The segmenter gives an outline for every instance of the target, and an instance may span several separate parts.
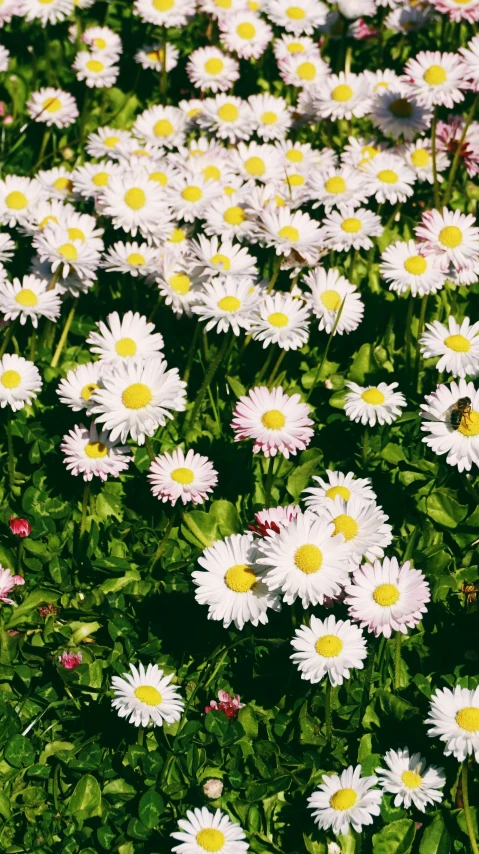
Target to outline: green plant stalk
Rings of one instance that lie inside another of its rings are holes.
[[[394,684],[395,690],[399,690],[401,683],[401,650],[402,634],[400,631],[396,631],[395,640],[395,654],[394,677]]]
[[[433,179],[433,184],[434,204],[437,209],[439,208],[439,191],[437,167],[436,144],[437,114],[437,106],[434,106],[434,110],[431,128],[432,163]]]
[[[268,467],[265,486],[265,502],[266,508],[269,508],[271,503],[271,493],[273,481],[275,457],[270,456],[268,463]]]
[[[345,302],[345,296],[339,308],[335,322],[330,334],[322,357],[319,364],[314,380],[306,397],[306,402],[308,401],[318,381],[323,365],[327,358],[332,341],[339,323]]]
[[[468,774],[467,757],[462,764],[462,789],[464,812],[468,833],[473,854],[479,854],[479,849],[475,835],[470,808],[468,786]]]
[[[89,496],[90,488],[88,481],[84,487],[82,502],[82,506],[80,528],[80,541],[86,529],[86,522]]]
[[[167,100],[168,81],[167,74],[167,60],[166,56],[167,48],[167,31],[165,26],[162,29],[162,39],[161,39],[163,55],[162,60],[160,76],[160,85],[161,103],[166,106]]]
[[[412,322],[414,311],[414,298],[410,293],[406,320],[405,339],[405,358],[406,380],[407,384],[409,382],[409,378],[411,365],[411,334]]]
[[[176,516],[176,508],[172,514],[168,521],[164,534],[160,542],[151,564],[150,573],[155,569],[160,560],[167,542],[169,538],[170,534],[175,522]]]
[[[30,361],[34,362],[35,358],[36,346],[37,335],[35,327],[34,329],[33,327],[30,339],[30,344],[29,355]]]
[[[443,201],[443,205],[446,207],[449,201],[459,163],[461,152],[467,133],[472,121],[479,102],[479,94],[477,94],[474,100],[470,110],[467,116],[461,136],[458,142],[451,166],[450,172],[445,191]]]
[[[47,289],[47,291],[50,291],[54,289],[60,275],[61,265],[59,265],[53,274]]]
[[[332,684],[327,676],[327,681],[325,695],[325,720],[326,738],[329,743],[332,739],[332,711],[331,704],[332,688]]]
[[[24,544],[23,538],[20,538],[18,543],[17,556],[17,574],[22,576],[22,563]]]
[[[267,293],[271,293],[277,280],[281,268],[282,254],[276,257],[273,265],[273,269],[270,281],[268,286]]]
[[[283,349],[280,354],[274,366],[268,381],[267,385],[269,389],[271,387],[278,373],[279,369],[286,354],[286,350]]]
[[[270,346],[268,350],[268,354],[266,359],[262,367],[259,372],[256,376],[255,381],[255,385],[259,384],[262,378],[268,369],[273,357],[274,353],[274,347]],[[243,347],[244,350],[244,344]]]
[[[150,462],[152,462],[155,458],[155,454],[153,450],[151,442],[151,438],[149,436],[145,436],[145,446]]]
[[[69,333],[70,328],[74,318],[78,302],[78,297],[74,302],[65,322],[60,338],[51,361],[51,367],[56,367],[58,364]]]
[[[7,418],[7,435],[8,457],[8,469],[10,490],[13,491],[15,484],[15,459],[13,447],[12,426],[12,420],[9,415]]]
[[[14,319],[10,324],[6,331],[2,344],[0,348],[0,358],[2,358],[5,353],[8,346],[12,337],[16,322]]]
[[[422,298],[421,305],[416,343],[414,374],[414,387],[416,391],[419,391],[419,378],[421,354],[420,349],[420,341],[423,332],[427,308],[428,298],[428,294],[425,294]]]
[[[185,383],[188,383],[193,363],[194,356],[197,345],[198,336],[199,334],[201,321],[198,319],[196,324],[187,359],[186,367],[182,378]]]
[[[225,334],[222,344],[219,348],[215,357],[210,364],[198,393],[195,404],[191,413],[190,417],[185,421],[184,434],[186,434],[191,424],[194,423],[199,412],[207,390],[225,354],[229,344],[229,334]]]
[[[367,423],[364,428],[362,442],[362,462],[364,468],[367,464],[367,460],[369,452],[369,429]]]

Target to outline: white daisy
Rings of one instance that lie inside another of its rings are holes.
[[[51,266],[52,274],[59,270],[61,276],[66,277],[70,271],[74,271],[80,279],[94,280],[95,272],[100,263],[100,252],[96,245],[97,238],[87,241],[79,237],[72,239],[69,234],[69,230],[55,224],[50,224],[34,237],[33,246],[37,251],[41,262],[48,261]]]
[[[173,311],[178,315],[185,313],[191,317],[191,307],[199,298],[202,280],[193,270],[191,261],[181,257],[168,247],[162,255],[159,265],[159,269],[153,278],[158,285],[160,293],[165,299],[166,305],[171,305]]]
[[[174,184],[166,188],[166,198],[176,217],[182,219],[186,222],[193,222],[197,218],[201,218],[204,212],[215,197],[219,195],[220,189],[215,181],[205,179],[203,175],[189,171],[181,175]]]
[[[29,116],[35,121],[44,123],[48,126],[67,127],[77,120],[79,113],[75,100],[71,94],[63,90],[50,87],[46,87],[32,93],[29,100],[26,105]]]
[[[33,21],[38,19],[44,28],[49,24],[54,24],[63,20],[73,12],[74,6],[74,0],[51,0],[47,3],[42,0],[22,0],[22,10],[26,21]]]
[[[232,622],[241,631],[246,623],[250,622],[255,625],[268,623],[267,609],[271,608],[277,611],[281,606],[278,594],[271,592],[264,582],[264,570],[256,564],[257,550],[252,533],[233,535],[215,543],[204,551],[198,562],[204,571],[193,571],[192,578],[197,588],[195,595],[196,601],[200,604],[207,604],[209,608],[208,619],[221,620],[226,629]]]
[[[96,51],[91,53],[84,51],[80,51],[76,56],[72,67],[76,74],[77,79],[80,81],[84,80],[88,88],[111,88],[115,83],[119,73],[119,66],[115,64],[117,56],[110,56]]]
[[[314,433],[312,428],[313,422],[309,417],[309,406],[301,401],[299,394],[287,395],[279,385],[271,390],[263,386],[252,389],[248,394],[239,398],[233,416],[232,427],[235,433],[235,442],[250,438],[254,440],[253,453],[261,452],[267,457],[281,453],[287,460],[291,454],[295,456],[298,450],[304,450],[309,444]]]
[[[407,635],[407,628],[413,628],[419,623],[427,609],[427,604],[430,600],[430,590],[424,575],[419,571],[411,567],[409,560],[399,566],[397,559],[385,557],[382,562],[377,560],[372,565],[367,563],[354,572],[350,583],[346,585],[346,597],[345,602],[348,607],[351,618],[361,623],[361,628],[365,628],[377,637],[382,634],[388,639],[395,630]]]
[[[335,774],[329,775],[323,774],[321,784],[308,799],[308,805],[316,822],[321,829],[326,830],[331,829],[335,835],[347,835],[350,825],[357,833],[361,832],[363,827],[373,824],[373,816],[379,816],[382,797],[382,792],[373,788],[378,781],[376,776],[361,777],[361,766],[350,766],[339,775]]]
[[[163,189],[154,181],[150,181],[147,173],[143,170],[126,172],[121,175],[112,175],[97,202],[99,212],[111,218],[114,228],[121,228],[134,237],[139,232],[146,238],[153,238],[158,241],[162,241],[171,234],[172,226],[165,202]]]
[[[180,498],[184,505],[189,502],[196,504],[202,504],[208,497],[208,493],[212,492],[217,482],[217,473],[208,457],[197,454],[191,449],[185,454],[181,448],[177,448],[171,453],[167,452],[156,457],[151,464],[147,477],[150,482],[153,495],[163,502],[169,502],[174,506]]]
[[[383,231],[380,217],[366,209],[349,206],[340,211],[331,211],[324,220],[321,234],[323,245],[338,251],[346,251],[352,248],[357,249],[370,249],[374,244],[370,238],[381,235]]]
[[[165,46],[164,44],[156,41],[154,44],[145,46],[136,52],[135,57],[135,61],[141,65],[145,69],[151,69],[161,73],[165,58],[165,47],[166,49],[166,72],[168,73],[174,69],[178,64],[179,52],[177,48],[168,41]]]
[[[426,324],[426,331],[420,341],[422,354],[426,358],[440,357],[435,368],[440,372],[446,372],[454,377],[477,376],[479,372],[479,321],[471,325],[470,319],[466,317],[460,324],[453,317],[449,316],[447,326],[436,320],[430,324]]]
[[[248,849],[248,844],[245,840],[245,835],[239,824],[231,822],[227,815],[218,810],[213,814],[205,806],[201,809],[197,808],[186,812],[187,819],[180,819],[178,823],[180,830],[171,834],[174,839],[179,840],[180,844],[175,846],[172,851],[181,854],[205,854],[205,852],[217,852],[217,854],[244,854]]]
[[[42,196],[44,196],[45,192],[40,182],[35,179],[13,175],[6,175],[4,180],[0,181],[0,220],[11,227],[24,220],[31,215]]]
[[[414,143],[410,143],[403,146],[398,153],[402,156],[409,167],[416,175],[417,181],[433,184],[434,180],[432,152],[432,145],[430,140],[426,139],[418,139]],[[449,164],[449,159],[446,153],[442,151],[436,151],[436,167],[437,179],[441,184],[444,179],[440,173],[447,169]]]
[[[88,46],[92,51],[99,55],[104,55],[111,56],[118,59],[122,53],[122,44],[120,36],[108,27],[104,26],[91,26],[84,30],[82,37],[82,42]]]
[[[479,81],[479,38],[476,34],[468,43],[466,47],[460,47],[459,52],[462,57],[462,62],[466,69],[467,77],[474,82],[477,90],[477,84]],[[476,10],[476,15],[479,10],[477,0],[475,0]]]
[[[423,436],[423,441],[438,455],[447,454],[446,461],[449,465],[456,465],[460,471],[470,471],[473,464],[479,467],[479,393],[472,382],[467,382],[462,377],[457,383],[453,381],[449,386],[439,385],[435,392],[425,397],[426,404],[421,404],[423,419],[421,429],[430,435]],[[460,400],[462,409],[457,406]]]
[[[244,0],[199,0],[198,4],[200,9],[217,20],[225,14],[231,14],[240,9],[244,9],[247,4]]]
[[[359,118],[367,114],[371,105],[368,82],[364,75],[359,75],[341,72],[337,75],[332,74],[322,80],[321,86],[315,93],[315,102],[317,107],[318,115],[323,118],[339,119],[344,118],[349,119],[353,116]]]
[[[240,140],[247,139],[252,135],[255,124],[254,115],[248,103],[240,98],[232,95],[221,94],[213,98],[205,99],[202,103],[202,108],[197,120],[200,127],[207,130],[216,138],[228,140],[232,145]]]
[[[326,473],[328,480],[324,480],[318,476],[313,476],[313,480],[318,483],[319,487],[309,487],[303,491],[306,506],[311,510],[320,513],[322,508],[338,497],[347,502],[355,495],[365,501],[375,501],[376,495],[371,486],[370,478],[356,478],[352,472],[344,473],[327,469]]]
[[[384,27],[396,33],[401,33],[409,38],[411,34],[418,31],[430,22],[432,7],[438,2],[435,0],[435,3],[428,6],[399,6],[393,9],[389,13],[384,21]],[[455,4],[456,0],[438,0],[440,2]],[[471,2],[476,2],[476,0],[466,0],[466,3]]]
[[[391,525],[387,523],[388,517],[374,501],[364,499],[358,495],[354,495],[347,502],[339,496],[324,503],[317,512],[323,517],[334,524],[334,536],[342,534],[350,550],[350,565],[353,570],[364,558],[370,561],[383,557],[385,548],[392,542],[393,538]]]
[[[363,662],[367,655],[366,643],[361,630],[348,620],[337,620],[332,614],[323,621],[312,615],[309,626],[303,625],[297,630],[291,644],[296,651],[289,657],[297,666],[301,674],[301,678],[315,684],[327,676],[333,686],[342,685],[344,680],[349,678],[351,669],[363,669]]]
[[[277,150],[274,146],[267,144],[259,144],[255,142],[251,142],[247,144],[240,142],[231,156],[231,162],[235,170],[246,180],[254,179],[263,183],[268,183],[280,179],[283,171],[279,154]]]
[[[5,408],[8,404],[14,412],[20,410],[27,404],[31,404],[33,400],[42,387],[42,382],[40,374],[33,362],[15,354],[5,354],[0,360],[0,407]]]
[[[244,199],[242,194],[233,193],[229,196],[223,195],[213,200],[204,212],[205,226],[205,231],[209,236],[218,235],[224,237],[230,241],[234,238],[245,239],[255,231],[255,224],[247,213],[248,203]]]
[[[274,247],[276,255],[289,255],[294,251],[307,263],[314,263],[317,258],[317,250],[323,245],[322,233],[316,221],[307,214],[300,211],[292,212],[287,206],[273,210],[267,210],[260,214],[258,222],[258,230],[260,239],[265,245]]]
[[[132,459],[128,448],[110,440],[107,431],[98,432],[94,423],[88,429],[82,424],[76,426],[63,436],[60,447],[64,454],[64,462],[68,471],[75,476],[82,474],[84,482],[89,482],[95,477],[99,477],[102,481],[106,481],[108,477],[118,477],[121,472],[126,470]]]
[[[100,128],[94,133],[89,134],[86,145],[86,150],[89,155],[98,158],[106,156],[110,158],[116,159],[119,146],[128,142],[132,134],[128,131],[106,126]]]
[[[133,7],[134,14],[137,14],[144,22],[151,23],[159,27],[183,27],[195,13],[195,0],[135,0]]]
[[[379,269],[382,277],[389,282],[389,289],[400,294],[405,294],[410,290],[413,297],[437,292],[443,287],[446,279],[446,274],[440,269],[439,262],[433,255],[422,255],[422,246],[411,239],[406,242],[399,241],[387,247],[382,254]]]
[[[444,751],[446,756],[452,755],[459,761],[464,761],[470,754],[475,757],[476,762],[479,762],[479,688],[471,689],[461,687],[457,684],[453,691],[448,688],[436,690],[432,696],[429,716],[425,722],[432,725],[428,730],[428,736],[433,737],[438,736],[446,745]]]
[[[438,51],[420,51],[414,58],[410,58],[405,66],[403,80],[412,96],[416,98],[419,104],[428,107],[435,105],[443,105],[451,109],[458,103],[464,100],[464,95],[461,90],[469,88],[467,80],[467,69],[458,55],[453,53],[442,53]]]
[[[407,405],[406,400],[402,393],[395,391],[398,385],[396,382],[389,384],[382,382],[375,386],[363,387],[353,382],[347,382],[346,387],[351,390],[345,395],[345,413],[349,419],[365,425],[369,424],[372,428],[376,423],[383,424],[390,424],[400,416],[403,408]]]
[[[190,258],[194,261],[204,274],[211,275],[215,274],[223,276],[246,277],[250,279],[258,274],[254,256],[250,255],[247,249],[237,244],[233,244],[227,240],[221,241],[216,237],[209,239],[200,234],[197,241],[192,241],[190,249]]]
[[[220,39],[228,50],[236,53],[239,57],[244,59],[259,58],[263,53],[272,39],[273,33],[272,27],[252,11],[245,9],[219,19]]]
[[[285,29],[289,33],[293,33],[296,35],[307,34],[311,34],[320,26],[324,25],[328,11],[327,6],[319,0],[267,0],[265,7],[265,11],[269,19],[274,23]]]
[[[136,242],[128,243],[116,242],[108,250],[103,257],[101,264],[102,267],[109,272],[113,272],[128,273],[134,277],[140,276],[145,277],[158,269],[159,257],[158,249],[152,247],[145,243],[140,244]]]
[[[390,749],[383,758],[388,769],[377,768],[376,773],[379,778],[379,784],[384,791],[395,795],[394,806],[399,807],[403,805],[407,810],[413,805],[423,813],[428,804],[440,803],[443,798],[442,788],[446,781],[442,768],[432,766],[426,767],[426,761],[419,753],[409,754],[409,750],[407,748],[396,750]]]
[[[149,664],[146,669],[140,662],[138,669],[130,663],[130,673],[124,673],[123,677],[115,676],[111,679],[114,696],[112,707],[117,710],[120,718],[125,718],[137,727],[146,725],[161,726],[165,723],[171,724],[179,720],[184,708],[184,704],[175,688],[170,685],[175,674],[164,675],[164,671],[156,665]]]
[[[405,88],[404,84],[402,84],[398,75],[391,69],[387,68],[385,69],[379,69],[375,71],[369,70],[364,71],[365,76],[368,81],[372,95],[385,90],[392,90],[396,92],[404,92]]]
[[[369,109],[369,116],[375,126],[379,128],[385,136],[392,136],[395,140],[402,136],[405,140],[413,140],[417,134],[422,134],[430,127],[432,118],[432,108],[419,104],[418,100],[410,94],[406,97],[395,91],[384,90],[376,94]]]
[[[154,332],[155,326],[137,312],[128,311],[121,319],[117,311],[107,315],[106,322],[98,321],[96,325],[99,331],[92,331],[86,340],[91,352],[99,356],[100,361],[110,364],[138,359],[164,358],[161,351],[164,345],[163,336],[158,332]]]
[[[0,310],[3,314],[5,320],[13,320],[19,317],[21,326],[26,323],[28,318],[31,322],[33,327],[37,329],[39,317],[45,317],[51,321],[56,321],[60,314],[61,308],[61,298],[55,290],[48,290],[49,281],[39,278],[34,275],[25,275],[22,280],[15,278],[12,283],[8,281],[0,282]]]
[[[276,38],[273,43],[273,51],[277,62],[282,59],[286,58],[290,55],[301,54],[306,55],[311,54],[317,56],[319,52],[318,46],[313,39],[307,36],[299,36],[282,34],[281,38]]]
[[[388,202],[395,204],[399,202],[405,202],[407,198],[413,195],[413,187],[415,180],[415,173],[405,165],[400,157],[385,152],[379,154],[364,166],[364,176],[372,195],[374,194],[377,202],[381,203]]]
[[[335,269],[326,270],[320,267],[316,267],[305,276],[302,280],[309,290],[304,295],[312,312],[319,320],[319,331],[325,330],[329,335],[335,326],[339,311],[342,305],[341,314],[334,333],[341,335],[355,330],[363,318],[364,306],[357,288],[353,285]]]
[[[422,240],[422,249],[425,254],[431,254],[436,257],[442,270],[446,273],[450,272],[450,266],[457,270],[469,266],[478,260],[479,252],[479,229],[474,224],[476,220],[473,214],[465,215],[459,210],[450,210],[444,207],[441,212],[435,209],[427,211],[423,214],[421,224],[415,228],[416,235]],[[477,276],[473,275],[472,281],[476,281]]]
[[[297,88],[306,89],[310,92],[313,98],[321,85],[322,85],[329,70],[329,66],[319,55],[311,54],[304,55],[300,53],[295,54],[290,54],[278,61],[278,65],[279,75],[286,85],[291,85]]]
[[[233,275],[216,277],[203,288],[198,294],[198,299],[192,306],[192,311],[199,316],[202,321],[206,321],[205,332],[215,328],[218,333],[227,332],[230,328],[237,337],[242,329],[250,331],[253,314],[259,303],[260,295],[257,289],[252,286],[252,281],[245,277],[237,277]]]
[[[186,68],[187,73],[191,82],[203,91],[210,90],[215,93],[228,91],[239,78],[239,63],[232,57],[226,54],[214,46],[200,47],[191,53]]]
[[[251,330],[254,340],[263,341],[263,349],[272,344],[277,344],[283,350],[295,350],[304,346],[308,339],[310,310],[289,294],[277,293],[266,295],[259,305],[252,319]]]
[[[103,160],[98,163],[86,163],[81,166],[76,167],[71,174],[71,179],[74,191],[84,197],[88,198],[92,197],[96,199],[108,185],[112,175],[118,175],[122,171],[120,166],[116,163],[107,160]]]
[[[346,165],[338,168],[334,167],[326,170],[318,169],[312,170],[307,177],[308,186],[314,199],[313,209],[323,206],[327,214],[335,207],[342,210],[348,207],[355,208],[367,202],[372,190],[369,182],[365,179],[364,174],[352,166]]]
[[[62,166],[46,170],[40,170],[36,175],[37,180],[40,182],[45,191],[46,196],[52,199],[64,200],[69,196],[71,196],[73,191],[72,174],[66,167]]]
[[[101,362],[93,362],[79,365],[68,372],[66,377],[61,380],[56,390],[61,402],[67,405],[75,412],[88,408],[88,404],[93,402],[91,399],[93,392],[100,387],[99,380],[102,369]]]
[[[0,232],[0,263],[11,260],[14,254],[15,244],[11,237],[6,233]]]
[[[133,129],[136,136],[156,146],[167,148],[177,147],[184,142],[185,134],[186,117],[180,109],[170,106],[156,105],[142,112],[136,119]]]
[[[261,94],[253,95],[248,98],[248,103],[253,113],[255,121],[255,125],[254,129],[256,133],[262,140],[267,141],[284,138],[292,125],[293,119],[291,111],[283,97],[276,97],[268,93]]]

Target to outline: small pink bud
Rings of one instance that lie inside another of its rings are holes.
[[[206,796],[211,799],[216,799],[220,797],[223,791],[223,782],[219,779],[212,778],[212,779],[207,780],[203,786],[203,791]]]
[[[13,124],[14,120],[13,116],[9,114],[4,117],[3,122],[4,125],[9,126]]]
[[[31,526],[27,519],[11,516],[10,515],[9,523],[10,529],[13,534],[22,538],[29,536],[31,532]]]
[[[82,652],[74,653],[63,652],[58,658],[58,660],[65,669],[72,670],[74,669],[82,663]]]

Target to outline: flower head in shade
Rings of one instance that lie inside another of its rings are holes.
[[[31,404],[33,400],[42,387],[42,381],[38,370],[33,362],[15,354],[5,354],[0,360],[0,408],[10,406],[13,411],[21,409],[27,404]]]
[[[95,475],[105,482],[108,477],[118,477],[121,472],[127,469],[132,458],[127,447],[119,445],[118,440],[112,442],[107,431],[98,432],[94,423],[88,429],[82,424],[76,426],[63,436],[61,448],[65,456],[64,462],[68,470],[75,476],[81,474],[86,482],[91,481]]]
[[[19,517],[14,517],[12,514],[9,519],[9,526],[12,533],[16,536],[23,538],[29,536],[31,532],[31,524],[27,519]]]
[[[302,625],[295,633],[292,644],[295,651],[290,657],[297,666],[303,679],[316,683],[320,681],[327,675],[332,685],[341,685],[345,679],[349,679],[351,669],[362,669],[364,660],[367,655],[366,643],[361,630],[348,620],[337,620],[332,614],[323,621],[312,615],[309,627]]]
[[[287,395],[280,386],[269,391],[266,387],[257,387],[244,396],[240,397],[233,414],[232,427],[235,433],[235,441],[250,438],[255,442],[253,449],[254,453],[262,452],[267,457],[280,453],[287,458],[306,448],[311,440],[314,432],[312,428],[313,422],[309,417],[309,406],[301,401],[299,394]]]
[[[240,702],[240,695],[237,694],[233,696],[228,692],[224,690],[218,690],[218,700],[212,700],[209,705],[205,707],[205,713],[215,710],[222,711],[228,718],[233,718],[237,717],[239,710],[245,706],[245,704]]]
[[[373,633],[377,637],[383,634],[387,639],[395,630],[407,634],[408,628],[413,628],[419,623],[427,609],[427,604],[430,600],[430,588],[422,572],[411,567],[409,560],[400,566],[395,557],[391,558],[386,557],[381,561],[377,560],[372,564],[365,564],[354,572],[351,581],[346,587],[346,601],[351,618],[358,621],[362,627]]]
[[[72,670],[79,666],[82,662],[83,657],[81,652],[73,653],[64,651],[58,658],[59,663],[67,670]]]
[[[117,311],[108,315],[106,324],[102,321],[97,322],[98,331],[91,332],[86,343],[90,345],[91,352],[99,356],[100,361],[108,363],[114,363],[137,359],[161,357],[164,344],[163,336],[159,332],[154,332],[155,326],[137,312],[128,311],[121,319]]]
[[[471,324],[467,317],[460,323],[450,316],[447,321],[447,326],[436,320],[426,326],[426,330],[420,340],[422,354],[426,358],[439,357],[436,367],[437,371],[450,374],[454,377],[476,376],[479,372],[479,322]]]
[[[350,550],[350,559],[352,568],[356,567],[361,561],[363,557],[370,561],[383,556],[385,548],[391,543],[393,538],[391,525],[387,524],[388,517],[375,502],[356,495],[346,501],[338,495],[332,500],[325,502],[318,510],[321,516],[331,521],[334,525],[334,536],[342,534]]]
[[[356,832],[360,833],[363,827],[373,823],[373,817],[380,815],[380,806],[382,798],[382,792],[373,788],[378,781],[376,776],[361,777],[361,766],[350,766],[339,775],[323,775],[321,784],[308,799],[308,805],[316,822],[321,829],[328,830],[330,827],[335,835],[347,835],[350,825]]]
[[[431,725],[427,732],[430,737],[437,737],[446,744],[444,752],[446,756],[453,755],[458,761],[464,761],[468,755],[473,755],[479,763],[479,688],[469,689],[456,685],[454,690],[447,688],[436,690],[432,696],[429,715],[425,722]]]
[[[407,748],[396,750],[391,749],[385,754],[384,761],[387,768],[376,768],[380,785],[384,791],[395,795],[394,804],[397,808],[403,805],[408,810],[412,804],[423,813],[428,804],[440,803],[443,797],[442,788],[446,782],[443,770],[434,766],[426,767],[426,761],[419,753],[409,754],[409,750]]]
[[[363,318],[364,306],[357,288],[353,285],[335,269],[326,270],[320,267],[313,269],[302,279],[308,290],[305,294],[305,298],[313,314],[319,321],[318,328],[330,334],[335,326],[335,334],[341,335],[355,330]],[[341,308],[341,313],[338,321],[338,313]]]
[[[377,497],[371,486],[370,478],[356,478],[353,472],[344,473],[327,469],[326,473],[327,480],[315,475],[312,479],[320,486],[309,487],[301,493],[306,496],[305,503],[310,510],[317,512],[323,507],[338,497],[348,502],[353,496],[357,496],[367,501],[374,501]]]
[[[208,493],[212,492],[217,482],[217,474],[210,460],[206,457],[196,453],[191,449],[185,454],[181,448],[178,448],[171,453],[167,452],[156,457],[150,466],[148,477],[153,495],[163,502],[169,501],[174,507],[177,500],[181,500],[183,504],[190,502],[197,504],[203,503],[208,498]]]
[[[9,594],[13,590],[15,586],[21,586],[25,584],[24,578],[19,575],[12,574],[10,569],[3,568],[0,564],[0,602],[9,605],[16,605],[15,601],[9,598]]]
[[[458,382],[452,381],[449,386],[442,384],[437,387],[436,391],[425,397],[425,403],[421,405],[423,420],[421,428],[426,434],[422,440],[438,455],[447,454],[446,461],[449,465],[457,466],[460,471],[470,471],[473,465],[479,466],[479,392],[472,383],[462,378]]]
[[[57,388],[57,393],[61,402],[67,405],[74,411],[80,411],[88,408],[88,405],[94,403],[91,399],[94,391],[100,387],[99,382],[100,375],[102,368],[102,363],[99,361],[82,364],[73,369],[68,372],[66,377],[61,380]]]
[[[350,389],[345,398],[345,413],[350,420],[358,422],[364,425],[369,424],[372,428],[376,423],[383,424],[390,424],[401,415],[402,408],[406,406],[406,400],[402,393],[395,391],[399,383],[380,383],[376,386],[363,387],[353,382],[349,382],[345,385]]]
[[[288,525],[295,517],[301,514],[301,510],[299,506],[294,506],[290,505],[285,507],[280,506],[259,511],[255,515],[255,525],[248,526],[257,536],[266,537],[269,531],[273,531],[279,533],[281,528]]]
[[[217,854],[245,854],[248,849],[248,844],[245,840],[245,835],[239,824],[231,822],[227,815],[218,810],[214,813],[210,813],[205,806],[201,809],[197,808],[193,811],[187,810],[186,819],[180,819],[178,823],[180,830],[170,834],[175,839],[181,843],[177,845],[171,850],[180,854],[205,854],[205,852],[217,852]]]
[[[177,691],[170,684],[174,676],[173,673],[165,676],[163,671],[155,664],[150,664],[145,668],[141,662],[138,667],[130,663],[130,673],[124,673],[122,677],[116,676],[112,677],[112,687],[114,695],[112,707],[117,709],[119,716],[128,720],[136,726],[146,726],[150,723],[154,726],[162,726],[164,722],[171,724],[180,719],[184,707],[184,703]]]

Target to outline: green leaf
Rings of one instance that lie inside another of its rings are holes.
[[[301,459],[306,457],[306,461],[295,468],[288,478],[287,483],[287,490],[294,500],[298,501],[302,492],[308,484],[312,475],[319,465],[323,455],[319,449],[312,449],[308,452],[303,452]]]
[[[69,802],[69,810],[72,814],[80,810],[87,817],[100,816],[102,811],[101,808],[101,793],[99,784],[96,778],[90,774],[86,774],[80,779],[75,788]]]
[[[198,548],[203,549],[212,545],[216,540],[220,539],[217,522],[213,516],[203,511],[194,510],[182,515],[183,523],[181,527],[181,533],[188,541]]]
[[[108,579],[98,586],[105,594],[112,593],[116,593],[120,591],[130,583],[141,580],[141,574],[136,570],[130,570],[119,578]]]
[[[127,801],[132,799],[136,794],[135,788],[122,778],[118,778],[110,781],[103,787],[103,795],[108,795],[122,801]]]
[[[451,491],[441,490],[437,490],[430,495],[427,500],[426,505],[428,515],[442,526],[450,528],[456,528],[458,524],[466,518],[468,511],[468,506],[461,504],[455,499],[454,495]]]
[[[429,826],[424,831],[419,847],[419,854],[450,854],[452,841],[452,838],[441,815],[437,815]]]
[[[371,343],[364,343],[354,357],[351,367],[348,373],[348,378],[353,381],[362,385],[367,384],[367,378],[378,370],[378,366],[374,354],[374,345]]]
[[[141,797],[138,810],[139,816],[144,826],[149,829],[153,829],[158,823],[160,815],[164,812],[164,803],[160,794],[153,790],[150,790]]]
[[[228,718],[222,711],[216,710],[212,710],[205,715],[205,727],[208,732],[219,737],[225,735],[229,729],[230,723]]]
[[[227,375],[226,379],[233,392],[238,398],[246,394],[246,389],[245,387],[238,378]]]
[[[216,522],[221,536],[224,537],[234,534],[243,532],[243,528],[237,511],[235,507],[231,502],[224,500],[219,500],[212,502],[209,515],[211,515]]]
[[[32,744],[28,738],[17,733],[9,739],[6,746],[4,755],[7,762],[17,768],[32,764],[35,757],[35,753]]]
[[[27,596],[25,600],[15,609],[6,627],[9,629],[21,623],[35,610],[40,606],[46,604],[54,604],[59,599],[59,594],[50,590],[39,588]]]
[[[401,819],[387,825],[378,833],[373,835],[373,854],[409,854],[415,837],[415,823],[409,819]]]
[[[258,735],[258,723],[255,712],[251,706],[247,705],[240,709],[238,716],[238,720],[242,726],[247,736],[251,739],[256,739]]]

